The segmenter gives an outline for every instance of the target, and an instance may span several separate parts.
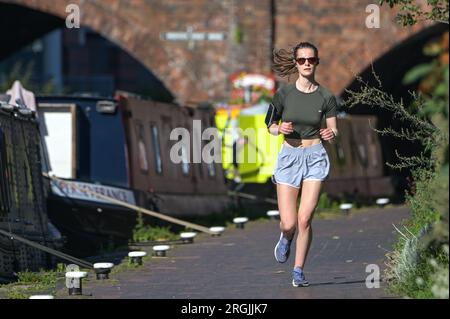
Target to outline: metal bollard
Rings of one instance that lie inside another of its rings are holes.
[[[194,237],[198,234],[194,232],[184,232],[180,234],[180,238],[181,238],[183,243],[193,243],[194,239]]]
[[[68,289],[69,295],[82,295],[82,278],[84,278],[88,276],[87,272],[77,271],[73,271],[71,272],[67,272],[65,276],[66,278],[66,285]]]
[[[233,223],[235,223],[237,228],[242,229],[244,229],[245,223],[249,222],[247,217],[237,217],[233,219]]]
[[[277,210],[271,210],[267,211],[266,215],[272,219],[272,220],[279,219],[279,211]]]
[[[340,205],[340,207],[341,211],[345,214],[348,214],[350,211],[353,205],[350,203],[344,203]]]
[[[132,251],[134,252],[129,252],[128,256],[131,258],[131,263],[134,264],[142,265],[142,258],[147,255],[147,253],[142,251]]]
[[[50,295],[33,295],[28,298],[30,299],[54,299],[54,296]]]
[[[166,251],[170,249],[170,246],[166,245],[156,245],[158,246],[153,246],[153,250],[156,256],[159,257],[165,257],[166,255]]]
[[[93,265],[97,280],[109,279],[109,274],[114,265],[113,263],[96,263]]]
[[[383,208],[389,203],[389,199],[387,198],[380,198],[376,200],[376,204],[381,208]]]
[[[225,228],[226,227],[219,226],[216,226],[209,228],[211,232],[213,232],[212,236],[214,237],[218,237],[219,236],[224,232]]]

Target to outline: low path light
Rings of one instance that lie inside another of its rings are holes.
[[[220,226],[215,226],[208,229],[212,232],[214,233],[211,235],[216,237],[219,236],[224,232],[225,228],[226,227]]]
[[[156,256],[160,257],[164,257],[166,256],[166,252],[170,249],[170,246],[168,245],[156,245],[158,246],[153,246],[153,250]]]
[[[389,199],[387,198],[380,198],[376,200],[376,204],[380,207],[383,208],[389,203]]]
[[[93,265],[95,273],[96,273],[96,277],[98,280],[103,279],[109,279],[109,274],[114,266],[114,264],[112,263],[108,263],[103,262],[105,263],[96,263]]]
[[[277,210],[268,210],[270,211],[266,211],[268,212],[266,213],[269,218],[270,216],[270,219],[275,219],[279,218],[279,211]]]
[[[134,264],[142,265],[142,258],[147,255],[147,253],[143,251],[132,251],[131,253],[130,251],[128,255],[131,259],[131,263]]]
[[[71,272],[66,272],[65,276],[66,278],[66,285],[68,289],[69,295],[82,295],[82,279],[86,277],[87,277],[88,273],[87,272],[79,271],[69,271]]]
[[[54,296],[50,295],[33,295],[28,298],[30,299],[54,299]]]
[[[180,238],[181,238],[183,243],[193,243],[194,239],[197,234],[196,232],[184,232],[180,234]]]
[[[344,203],[340,205],[340,208],[343,213],[348,214],[351,209],[354,206],[350,203]]]
[[[240,229],[244,229],[245,223],[249,222],[247,217],[237,217],[233,219],[233,223],[237,226],[236,227]]]

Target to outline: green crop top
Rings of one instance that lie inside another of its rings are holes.
[[[290,84],[278,89],[274,96],[272,103],[276,111],[276,115],[272,118],[275,120],[280,119],[284,122],[292,122],[294,130],[294,132],[285,136],[286,138],[305,139],[309,139],[320,138],[319,129],[320,131],[322,119],[336,116],[337,108],[336,98],[327,89],[320,85],[314,92],[306,93],[299,91],[294,84]]]

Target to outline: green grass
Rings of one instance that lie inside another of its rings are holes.
[[[328,194],[324,192],[320,195],[316,209],[316,212],[321,213],[321,212],[334,213],[340,213],[340,202],[332,199],[327,195]]]
[[[438,173],[430,175],[427,171],[415,171],[415,190],[413,194],[407,195],[407,203],[411,210],[411,217],[399,231],[401,235],[390,256],[391,258],[386,271],[387,278],[391,279],[389,289],[392,293],[413,298],[437,298],[448,297],[448,264],[449,260],[448,253],[448,165]]]
[[[141,226],[136,228],[133,233],[133,238],[134,242],[158,241],[164,241],[175,240],[179,238],[178,235],[171,231],[170,225],[166,227],[150,226]]]
[[[418,253],[418,262],[412,267],[402,275],[402,279],[389,287],[389,289],[393,294],[406,296],[417,299],[432,299],[437,298],[436,294],[433,291],[433,286],[438,286],[436,280],[437,278],[433,275],[440,269],[446,267],[447,275],[447,281],[448,279],[448,266],[449,260],[448,253],[441,249],[439,251],[423,250]],[[447,299],[448,297],[448,281],[447,283]]]
[[[44,293],[54,295],[56,292],[56,287],[58,280],[64,279],[64,273],[60,265],[59,264],[57,269],[47,271],[41,270],[37,272],[26,271],[18,273],[18,278],[16,282],[4,285],[0,285],[0,296],[3,296],[8,299],[28,299],[31,295]]]
[[[112,270],[111,269],[111,274],[117,274],[124,271],[135,270],[139,269],[140,268],[147,262],[152,259],[152,254],[147,252],[147,255],[142,258],[142,265],[139,265],[131,262],[131,258],[127,256],[123,259],[122,260],[120,264],[114,266]]]

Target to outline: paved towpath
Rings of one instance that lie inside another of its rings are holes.
[[[91,272],[89,280],[84,283],[83,288],[83,298],[93,299],[114,298],[143,299],[147,298],[182,299],[196,299],[211,298],[216,299],[266,298],[270,299],[317,298],[391,298],[383,288],[385,284],[382,280],[380,289],[368,289],[365,282],[367,277],[366,268],[368,264],[380,265],[382,275],[386,251],[390,251],[398,236],[392,224],[399,226],[402,220],[408,217],[409,212],[407,207],[392,207],[381,209],[374,209],[329,220],[317,219],[313,221],[314,237],[305,271],[307,278],[312,285],[307,288],[294,288],[291,284],[291,272],[294,261],[293,255],[285,264],[276,264],[273,254],[273,248],[279,236],[278,220],[260,220],[248,223],[244,230],[228,227],[222,237],[211,237],[205,234],[198,235],[194,244],[175,245],[165,258],[152,257],[139,268],[122,271],[112,274],[110,280],[97,281]],[[57,294],[57,298],[80,298],[67,296],[67,290],[61,287]]]

